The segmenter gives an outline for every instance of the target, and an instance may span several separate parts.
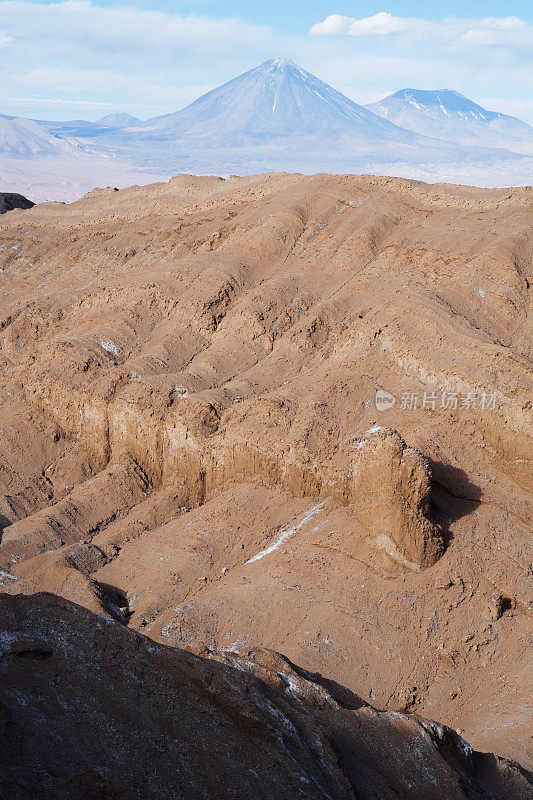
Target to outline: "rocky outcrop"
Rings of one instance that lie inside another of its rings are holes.
[[[383,550],[395,561],[410,569],[433,565],[442,554],[444,549],[442,533],[439,528],[427,518],[431,491],[430,470],[427,462],[419,452],[409,447],[397,432],[377,427],[367,432],[366,437],[357,442],[351,464],[351,503],[357,517],[372,535],[374,546]]]
[[[0,215],[15,209],[27,209],[32,208],[35,204],[22,195],[15,193],[0,193]]]
[[[344,800],[373,796],[401,800],[483,800],[489,796],[495,800],[529,800],[533,788],[518,765],[475,751],[453,731],[417,717],[379,712],[336,684],[302,670],[277,654],[259,651],[246,653],[207,653],[207,658],[161,645],[52,595],[41,594],[30,597],[0,597],[0,689],[3,743],[0,753],[0,793],[11,800],[164,800],[178,797],[191,800],[254,796],[270,800],[294,798]]]

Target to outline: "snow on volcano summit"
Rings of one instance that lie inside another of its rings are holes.
[[[489,146],[496,145],[526,152],[533,152],[533,128],[519,119],[498,112],[490,111],[454,90],[430,90],[402,89],[373,104],[369,104],[366,108],[391,122],[420,134],[438,137],[463,144]]]
[[[414,139],[411,135],[370,112],[290,60],[276,57],[209,92],[178,112],[148,120],[143,126],[145,130],[190,137],[216,137],[222,145],[222,137],[230,137],[232,141],[240,137],[259,139],[274,136],[298,136],[320,133],[329,136],[341,133],[368,139],[405,141]]]

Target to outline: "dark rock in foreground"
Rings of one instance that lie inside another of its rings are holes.
[[[75,799],[128,800],[224,798],[297,798],[341,800],[356,798],[451,800],[487,798],[524,800],[533,796],[526,774],[514,763],[476,752],[451,730],[406,714],[377,711],[338,685],[300,670],[280,655],[267,651],[237,654],[209,654],[206,659],[185,651],[161,646],[143,636],[54,595],[0,596],[0,721],[2,740],[0,751],[0,798],[8,800]]]
[[[32,208],[35,204],[31,201],[22,195],[17,193],[0,193],[0,214],[17,209],[24,209],[24,210]]]

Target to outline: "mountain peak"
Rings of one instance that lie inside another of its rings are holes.
[[[276,69],[279,68],[288,67],[301,69],[295,62],[290,59],[278,57],[270,59],[265,62],[260,66],[266,66],[271,67]]]
[[[142,126],[145,131],[158,131],[165,135],[194,137],[205,143],[209,138],[237,145],[258,145],[269,137],[276,137],[271,143],[276,144],[281,136],[306,136],[318,134],[328,137],[349,136],[362,137],[366,142],[387,139],[404,140],[410,136],[371,113],[290,59],[278,57],[266,61],[213,90],[178,112],[149,120]]]
[[[371,111],[400,126],[418,133],[460,143],[505,147],[512,146],[514,142],[524,142],[530,150],[533,139],[531,127],[519,120],[501,113],[488,110],[455,90],[449,89],[437,89],[433,90],[404,88],[367,107]]]
[[[504,115],[488,110],[454,89],[437,89],[433,90],[405,88],[388,95],[379,102],[366,106],[373,111],[389,117],[393,109],[408,108],[416,109],[418,112],[440,116],[461,115],[466,114],[470,116],[485,120],[504,117]],[[388,114],[383,113],[388,110]]]
[[[410,97],[427,98],[434,98],[438,96],[448,97],[449,96],[460,97],[466,99],[465,96],[455,90],[446,88],[432,90],[408,88],[404,88],[397,91],[390,95],[389,97],[393,97],[398,98],[402,97],[406,98]]]
[[[478,104],[456,91],[451,89],[442,89],[430,90],[406,88],[400,90],[385,98],[380,102],[382,103],[398,101],[406,103],[416,108],[423,107],[430,109],[438,109],[442,112],[450,111],[455,112],[465,111],[470,112],[475,111],[480,113],[491,114]]]
[[[126,112],[116,112],[105,116],[98,120],[96,124],[108,127],[114,127],[118,128],[134,126],[141,122],[139,119]]]

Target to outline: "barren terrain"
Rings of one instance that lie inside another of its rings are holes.
[[[278,651],[300,667],[327,676],[378,708],[411,712],[448,724],[477,749],[488,750],[531,767],[532,501],[531,299],[532,189],[485,190],[388,178],[278,174],[226,179],[183,176],[145,188],[95,190],[70,206],[52,203],[7,213],[0,219],[0,530],[0,589],[10,594],[48,591],[111,617],[163,644],[189,649],[200,655],[245,654],[260,647]]]
[[[234,653],[212,654],[209,661],[182,650],[161,646],[113,621],[105,620],[54,595],[41,594],[30,597],[0,597],[0,690],[3,743],[0,753],[0,796],[9,800],[158,800],[169,798],[196,800],[240,798],[323,800],[487,800],[529,800],[532,792],[527,773],[511,761],[474,751],[456,732],[414,715],[378,711],[344,688],[301,669],[278,654],[260,649],[242,656]]]

